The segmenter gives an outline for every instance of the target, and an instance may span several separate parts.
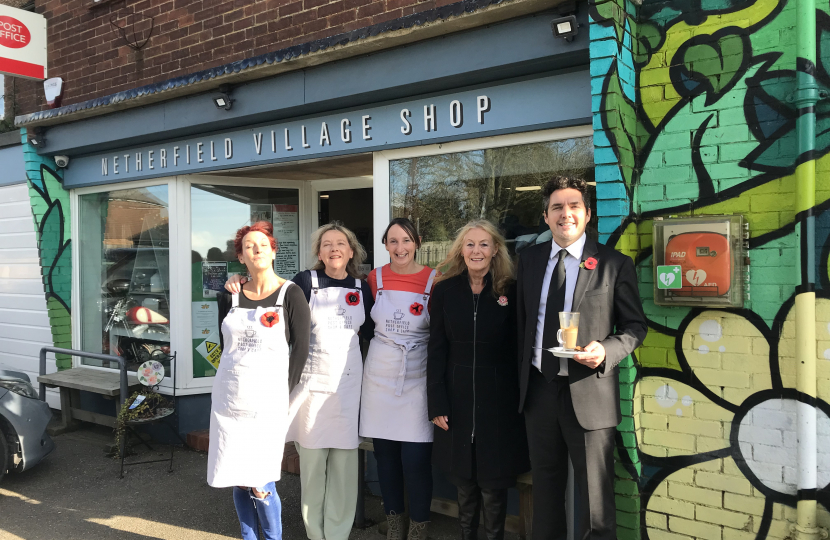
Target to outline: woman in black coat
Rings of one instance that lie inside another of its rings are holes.
[[[460,230],[442,267],[448,267],[433,291],[427,368],[429,416],[435,425],[433,461],[458,488],[459,518],[463,540],[476,539],[480,511],[483,504],[485,528],[488,540],[503,540],[508,488],[516,484],[516,476],[530,469],[523,417],[517,412],[519,395],[516,338],[515,284],[513,280],[513,267],[503,237],[489,221],[472,221]]]

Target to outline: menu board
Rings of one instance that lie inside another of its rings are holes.
[[[299,210],[298,205],[282,204],[274,204],[273,209],[272,220],[275,236],[278,242],[279,251],[276,256],[274,270],[281,278],[291,279],[299,272],[300,266],[299,223]]]

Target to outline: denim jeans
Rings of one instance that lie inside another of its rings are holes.
[[[374,451],[378,469],[378,477],[386,514],[401,514],[405,512],[404,487],[409,496],[409,514],[412,521],[419,522],[430,521],[430,510],[433,485],[431,461],[432,443],[404,442],[373,438]]]
[[[276,490],[275,483],[271,482],[256,490],[269,493],[261,500],[255,496],[250,488],[244,489],[237,487],[233,487],[233,494],[234,502],[240,523],[243,540],[259,540],[258,532],[260,525],[264,535],[263,540],[282,540],[281,507],[281,502]]]

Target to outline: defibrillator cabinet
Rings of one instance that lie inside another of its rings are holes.
[[[748,234],[744,226],[743,217],[739,215],[715,216],[664,218],[655,219],[653,229],[654,299],[656,305],[678,305],[716,307],[743,307],[745,276],[745,240]]]

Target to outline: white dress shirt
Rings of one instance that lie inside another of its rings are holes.
[[[544,275],[538,312],[532,362],[535,367],[541,371],[541,350],[544,332],[547,302],[552,275],[558,261],[559,253],[563,248],[567,251],[564,261],[566,274],[564,312],[571,312],[574,292],[586,239],[585,232],[579,239],[566,248],[561,247],[552,240],[551,254]],[[568,376],[568,364],[566,358],[560,358],[560,369],[557,375]]]

